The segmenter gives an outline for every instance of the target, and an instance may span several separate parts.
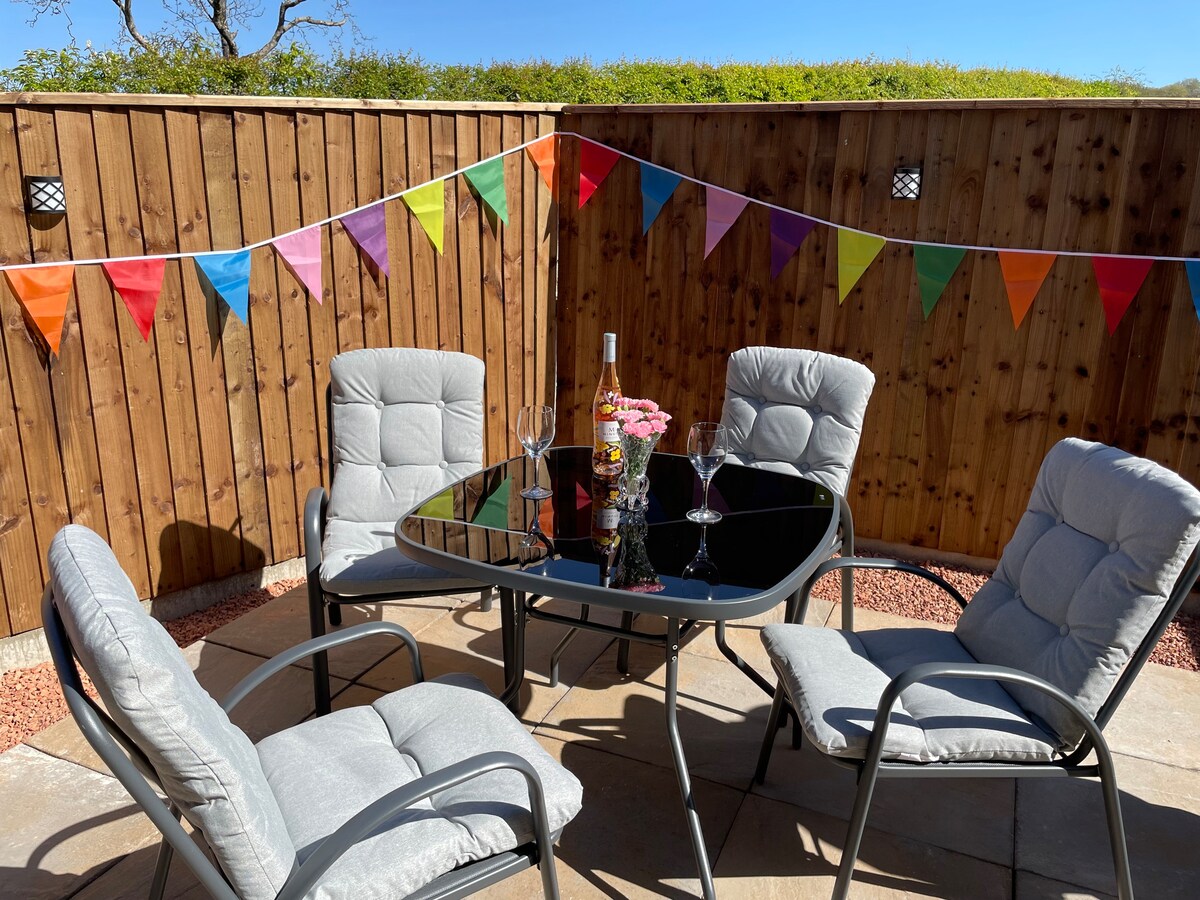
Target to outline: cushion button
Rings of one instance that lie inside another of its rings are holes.
[[[1056,524],[1061,525],[1065,522],[1064,518],[1060,513],[1055,520]]]
[[[1070,630],[1069,626],[1066,624],[1064,624],[1060,627],[1059,632],[1060,636],[1066,636],[1069,634]]]
[[[374,405],[376,409],[382,409],[384,406],[384,402],[378,400],[374,402]]]
[[[806,462],[800,464],[799,468],[801,472],[805,472],[806,473],[810,471],[811,465]]]
[[[445,402],[441,400],[437,400],[435,406],[439,409],[441,409],[445,407]]]
[[[1021,600],[1021,594],[1019,590],[1014,592],[1013,597],[1014,600],[1019,601]]]
[[[385,463],[383,461],[379,461],[381,462],[377,463],[377,467],[379,470],[383,470],[387,467]]]
[[[759,398],[759,402],[760,404],[764,404],[768,401],[767,400],[764,396],[760,396]]]
[[[449,468],[448,467],[448,463],[444,460],[439,462],[439,467],[443,469]]]
[[[811,412],[815,414],[819,414],[823,411],[821,405],[816,405],[812,407]]]
[[[1118,551],[1119,547],[1119,542],[1113,541],[1108,545],[1108,549],[1110,553],[1114,553]]]
[[[753,453],[747,453],[745,458],[749,461],[753,461],[755,458],[755,454]]]

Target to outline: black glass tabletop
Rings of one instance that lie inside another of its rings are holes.
[[[547,596],[685,618],[726,619],[754,615],[787,598],[835,547],[840,500],[833,491],[804,478],[735,465],[724,465],[713,478],[708,505],[724,515],[720,522],[703,526],[686,519],[686,512],[701,505],[701,484],[686,456],[656,453],[650,461],[648,505],[642,514],[618,510],[616,480],[592,475],[590,447],[566,447],[545,452],[540,481],[554,492],[546,501],[526,500],[520,493],[533,482],[533,464],[524,457],[512,459],[464,479],[422,504],[397,523],[398,546],[412,557],[466,577]]]

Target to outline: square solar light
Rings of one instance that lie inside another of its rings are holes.
[[[921,173],[920,167],[897,167],[894,172],[892,191],[892,198],[899,199],[915,200],[919,198],[920,191]]]
[[[65,194],[61,177],[45,175],[27,176],[25,180],[29,212],[56,215],[66,214]]]

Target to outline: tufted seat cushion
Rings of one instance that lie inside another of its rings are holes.
[[[956,636],[978,661],[1022,669],[1055,684],[1094,715],[1107,697],[1119,675],[1164,606],[1200,534],[1200,493],[1176,474],[1152,462],[1101,444],[1069,438],[1054,446],[1043,462],[1028,506],[991,579],[975,595],[958,621]],[[1022,706],[1043,719],[1072,747],[1082,739],[1083,729],[1052,699],[1019,685],[1007,687]]]
[[[405,348],[359,349],[338,355],[330,362],[334,472],[322,551],[321,583],[329,592],[351,595],[407,590],[478,588],[475,584],[433,568],[412,563],[395,547],[394,522],[421,502],[483,466],[483,361],[465,354]]]
[[[809,740],[827,755],[864,759],[881,695],[892,678],[914,665],[927,662],[974,662],[972,656],[951,633],[930,629],[884,629],[860,633],[803,625],[777,624],[764,627],[761,638],[794,703],[803,729]],[[903,692],[891,716],[882,758],[918,762],[976,761],[981,760],[1042,761],[1053,759],[1060,743],[1040,726],[994,681],[940,679],[932,683],[914,685]]]
[[[513,751],[533,763],[543,783],[551,831],[561,829],[580,811],[582,788],[573,775],[550,758],[525,729],[472,675],[453,675],[416,685],[378,699],[372,706],[342,710],[266,738],[256,746],[264,771],[281,809],[301,864],[317,844],[368,804],[421,776],[475,755],[482,748]],[[393,819],[383,831],[350,849],[325,875],[309,897],[364,900],[403,897],[457,866],[515,848],[534,839],[526,782],[519,773],[503,770],[485,774],[418,804]]]
[[[768,347],[751,347],[736,351],[729,358],[722,421],[729,433],[729,461],[809,477],[845,496],[861,433],[864,415],[876,379],[868,368],[852,360],[808,350]]]

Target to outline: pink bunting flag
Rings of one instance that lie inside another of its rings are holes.
[[[583,206],[605,180],[620,157],[617,152],[605,146],[584,140],[580,146],[579,209]]]
[[[319,303],[323,302],[321,231],[320,226],[311,226],[300,231],[275,239],[272,243],[293,273],[306,287],[311,297]]]
[[[1154,260],[1145,257],[1093,256],[1092,262],[1100,293],[1110,336],[1114,334],[1121,320],[1148,274]]]
[[[390,276],[385,212],[383,203],[349,213],[339,220],[358,246],[379,271],[386,276]]]
[[[704,257],[706,258],[734,224],[749,202],[749,198],[706,184],[706,197],[707,213]]]
[[[165,259],[136,259],[105,262],[103,267],[114,288],[122,299],[144,339],[148,341],[161,291],[165,267]]]

